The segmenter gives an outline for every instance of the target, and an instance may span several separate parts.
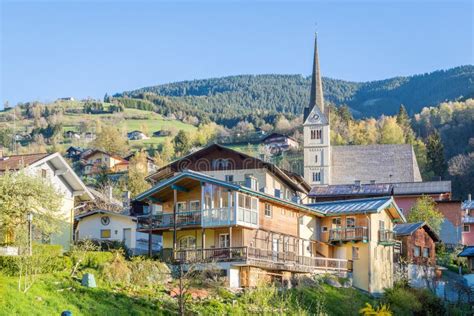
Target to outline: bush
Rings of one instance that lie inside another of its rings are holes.
[[[0,271],[9,276],[15,276],[19,274],[20,265],[24,264],[36,267],[38,269],[38,273],[48,273],[64,271],[72,266],[72,262],[70,258],[62,255],[63,251],[62,246],[59,245],[33,244],[33,256],[0,256]]]
[[[85,253],[85,258],[81,265],[81,268],[85,268],[100,269],[106,265],[114,260],[114,254],[110,252],[94,251],[89,251]]]
[[[445,315],[445,309],[442,300],[430,291],[426,289],[418,289],[407,287],[398,286],[390,289],[386,289],[382,301],[388,304],[395,315]]]
[[[110,284],[129,284],[131,279],[131,274],[132,272],[128,266],[127,262],[123,256],[120,252],[116,252],[112,261],[104,265],[101,270],[102,272],[102,276],[105,281]]]
[[[134,257],[131,262],[128,262],[128,265],[131,270],[131,283],[135,285],[144,286],[150,286],[159,284],[163,284],[169,282],[171,278],[171,272],[167,265],[161,262],[148,259],[144,259],[143,257]]]

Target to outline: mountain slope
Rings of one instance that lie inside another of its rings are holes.
[[[178,82],[148,87],[116,94],[117,97],[145,98],[151,100],[159,106],[166,106],[166,102],[159,98],[160,102],[155,102],[154,97],[166,97],[168,104],[172,103],[181,110],[191,114],[195,111],[198,117],[204,112],[209,114],[211,119],[218,122],[226,118],[231,118],[256,113],[282,113],[301,114],[309,99],[310,77],[305,77],[298,75],[241,75],[226,77]],[[425,74],[359,83],[327,78],[323,78],[324,95],[326,100],[337,105],[346,104],[352,109],[355,115],[360,117],[377,116],[384,114],[393,114],[398,111],[400,104],[404,104],[410,114],[418,113],[424,106],[435,105],[441,102],[474,95],[474,66],[469,65]]]

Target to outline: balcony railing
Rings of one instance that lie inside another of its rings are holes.
[[[174,213],[161,213],[163,214],[151,215],[153,216],[148,215],[138,216],[137,220],[138,222],[138,229],[141,230],[166,228],[170,228],[174,227]],[[180,212],[176,213],[176,226],[180,227],[195,226],[201,226],[201,210],[193,211]]]
[[[203,219],[202,223],[203,227],[229,226],[234,223],[235,220],[233,208],[227,207],[225,208],[221,208],[205,209],[201,212],[203,212]]]
[[[163,261],[178,263],[177,262],[190,264],[193,263],[216,262],[235,262],[267,268],[279,270],[285,270],[299,272],[312,272],[316,270],[348,271],[352,271],[352,261],[343,259],[334,259],[330,258],[301,256],[295,253],[289,252],[280,252],[250,247],[232,247],[228,248],[189,249],[172,251],[172,249],[163,249],[161,253]]]
[[[380,244],[387,245],[394,245],[396,242],[395,235],[393,231],[385,229],[382,229],[378,231],[378,240]]]
[[[474,216],[471,216],[467,215],[463,217],[463,223],[466,224],[474,224]]]
[[[358,227],[344,227],[340,228],[330,229],[329,234],[329,242],[335,242],[342,241],[340,242],[351,241],[363,241],[368,240],[368,228],[360,226]]]

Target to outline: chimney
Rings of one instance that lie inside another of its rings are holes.
[[[472,198],[470,193],[469,195],[468,193],[468,201],[471,202],[471,198]]]

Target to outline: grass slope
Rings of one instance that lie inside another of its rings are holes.
[[[150,300],[139,297],[135,298],[127,296],[121,293],[116,293],[99,288],[93,289],[81,287],[78,282],[72,281],[68,278],[64,276],[43,275],[33,286],[28,292],[24,293],[18,291],[17,286],[17,278],[11,277],[0,277],[0,315],[59,315],[62,311],[69,310],[75,315],[158,315],[162,314],[155,303]]]

